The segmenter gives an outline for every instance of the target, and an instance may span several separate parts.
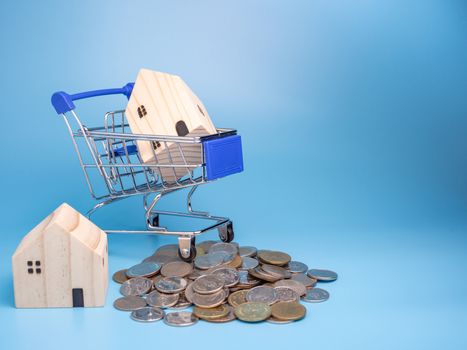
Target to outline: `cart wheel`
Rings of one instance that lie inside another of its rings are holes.
[[[159,214],[155,214],[152,219],[152,226],[159,227]]]
[[[190,250],[188,255],[184,255],[181,250],[181,249],[178,250],[178,254],[181,260],[185,261],[186,262],[192,262],[195,258],[197,254],[196,245],[195,247],[195,242],[194,238],[192,238],[190,246]]]
[[[229,220],[226,224],[218,229],[219,233],[219,237],[223,242],[227,242],[228,243],[234,240],[234,234],[233,223],[230,221]]]

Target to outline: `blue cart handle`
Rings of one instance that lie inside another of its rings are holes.
[[[57,113],[58,114],[64,114],[76,108],[73,101],[83,99],[99,96],[111,95],[118,94],[123,94],[129,99],[133,89],[134,83],[129,83],[121,88],[107,89],[98,90],[83,92],[70,95],[62,91],[56,92],[52,95],[51,102]]]

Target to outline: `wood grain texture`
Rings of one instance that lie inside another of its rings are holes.
[[[170,74],[141,69],[138,75],[125,112],[132,133],[140,134],[179,136],[176,128],[177,122],[183,121],[187,128],[188,136],[202,136],[217,133],[215,128],[204,105],[201,101],[185,83],[180,77]],[[155,145],[145,141],[139,141],[137,145],[142,161],[146,164],[167,164],[173,154],[174,164],[185,164],[178,146],[171,143]],[[188,164],[200,164],[202,156],[201,148],[197,145],[185,145],[181,147]],[[164,169],[154,168],[159,174],[163,176],[165,181],[171,182],[187,174],[187,170],[178,168],[175,172],[171,169]]]
[[[84,307],[104,306],[108,283],[108,251],[106,234],[95,225],[67,204],[64,203],[32,230],[22,241],[15,252],[12,258],[15,300],[16,308],[62,307],[73,307],[72,288],[78,288],[83,289]],[[33,269],[33,274],[28,270]],[[27,265],[30,261],[32,266]]]

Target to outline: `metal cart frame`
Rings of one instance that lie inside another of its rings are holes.
[[[219,178],[243,171],[243,164],[241,138],[234,129],[217,129],[217,134],[200,137],[132,134],[125,117],[125,111],[121,110],[105,113],[103,126],[88,128],[83,124],[75,111],[74,101],[94,97],[117,94],[122,94],[130,98],[134,83],[129,83],[121,88],[90,91],[71,95],[61,91],[53,94],[52,103],[57,113],[63,117],[70,135],[89,189],[91,196],[99,202],[85,214],[88,218],[100,208],[120,200],[141,194],[145,212],[146,230],[104,230],[108,233],[161,234],[178,236],[180,258],[186,261],[191,261],[196,257],[195,236],[217,228],[222,241],[229,242],[234,238],[233,224],[230,218],[211,215],[207,212],[195,211],[192,206],[192,197],[198,186],[214,181]],[[171,230],[159,224],[159,217],[165,215],[209,220],[212,224],[194,231]],[[155,207],[162,197],[188,187],[192,187],[187,194],[186,202],[187,208],[186,212],[156,210]],[[168,159],[160,162],[153,147],[155,162],[148,164],[142,162],[137,145],[140,141],[163,144],[168,153]],[[201,163],[192,163],[188,161],[187,146],[199,152]],[[96,178],[91,172],[97,173],[105,188],[99,192],[95,190]],[[186,174],[180,177],[180,172]]]

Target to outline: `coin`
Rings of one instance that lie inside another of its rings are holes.
[[[179,246],[177,245],[179,244],[168,244],[160,247],[156,250],[155,254],[163,252],[169,252],[178,253]]]
[[[169,262],[163,266],[161,270],[161,274],[166,277],[184,277],[190,274],[193,270],[193,268],[191,264],[184,262]]]
[[[243,303],[247,302],[246,297],[248,290],[241,290],[231,293],[228,298],[228,303],[233,307],[235,307]]]
[[[210,254],[218,252],[225,252],[235,256],[238,254],[238,249],[236,245],[231,243],[227,243],[221,242],[220,243],[216,243],[211,246],[209,250]]]
[[[238,268],[246,270],[252,269],[257,267],[259,263],[258,260],[255,259],[250,257],[242,257],[242,263],[240,267]]]
[[[127,269],[123,269],[118,271],[113,274],[112,279],[117,283],[121,284],[127,280],[128,280],[128,278],[126,274]]]
[[[115,300],[113,306],[117,309],[123,311],[131,311],[146,307],[146,301],[144,298],[137,296],[124,296],[126,297],[122,297]]]
[[[256,268],[248,270],[248,273],[253,276],[259,279],[269,282],[274,282],[279,280],[280,278],[281,277],[274,276],[266,273],[262,270],[260,266],[256,267]]]
[[[281,320],[276,318],[272,316],[271,316],[267,319],[266,320],[267,322],[275,324],[286,324],[294,322],[291,320]]]
[[[241,246],[239,249],[239,255],[242,257],[253,257],[256,255],[257,251],[257,250],[255,247],[251,246]]]
[[[260,302],[265,303],[269,305],[273,304],[276,300],[276,292],[274,288],[267,286],[258,286],[251,289],[250,289],[246,295],[246,300],[249,302]]]
[[[234,308],[229,305],[225,305],[229,310],[228,314],[226,316],[218,318],[212,319],[206,319],[206,321],[216,323],[224,323],[232,321],[236,319],[235,313],[234,312]]]
[[[133,266],[126,271],[126,273],[129,278],[138,277],[149,277],[154,275],[159,272],[161,266],[155,262],[149,261],[148,262],[144,262]]]
[[[166,308],[173,306],[178,302],[179,298],[179,294],[165,294],[158,292],[160,291],[155,290],[148,294],[146,298],[147,304],[153,307]]]
[[[224,281],[220,278],[216,276],[212,275],[206,275],[200,277],[193,282],[193,286],[192,287],[195,292],[201,294],[207,294],[214,293],[220,290],[224,287]]]
[[[288,287],[280,286],[276,287],[274,287],[274,288],[276,292],[276,301],[299,301],[300,297],[297,292],[292,289]]]
[[[253,276],[248,273],[248,271],[240,270],[239,272],[238,270],[239,278],[239,282],[236,287],[244,287],[249,288],[257,285],[261,283],[261,281],[257,279]]]
[[[162,266],[163,265],[167,263],[176,261],[180,261],[179,257],[177,256],[170,256],[163,255],[159,256],[151,256],[143,260],[143,262],[153,262],[158,264]]]
[[[291,256],[283,252],[277,251],[262,251],[257,253],[257,255],[259,259],[260,260],[264,263],[274,265],[278,265],[280,266],[288,264],[291,260]]]
[[[239,319],[245,322],[257,322],[265,320],[271,315],[271,308],[268,304],[259,302],[248,302],[238,305],[234,310],[235,316]]]
[[[212,275],[218,277],[224,282],[224,286],[229,287],[231,287],[235,285],[239,282],[239,275],[237,271],[235,269],[231,268],[220,268],[222,269],[218,269],[212,273]]]
[[[167,325],[180,327],[185,326],[190,326],[195,324],[198,320],[198,319],[192,312],[184,311],[174,311],[176,312],[171,312],[166,314],[164,319],[164,323],[168,324]]]
[[[136,277],[128,280],[123,283],[120,288],[120,293],[125,296],[140,296],[145,294],[152,288],[153,284],[151,280],[147,278],[141,277]]]
[[[195,280],[199,277],[206,274],[206,270],[202,270],[194,269],[193,270],[190,274],[186,276],[186,278],[191,280]]]
[[[191,306],[192,304],[192,302],[187,300],[187,299],[184,292],[181,292],[179,295],[179,299],[177,303],[169,308],[172,309],[185,309]]]
[[[330,293],[325,290],[320,288],[313,288],[309,290],[308,289],[306,294],[302,298],[303,301],[313,303],[322,302],[328,300],[330,295],[328,294]]]
[[[205,253],[209,252],[210,247],[215,244],[218,243],[217,241],[209,240],[201,242],[195,246],[198,248],[204,249],[203,250]]]
[[[301,262],[297,261],[290,261],[287,266],[290,272],[293,273],[306,273],[308,269],[308,266],[305,264]]]
[[[199,318],[205,320],[210,320],[220,318],[227,316],[230,310],[230,308],[226,305],[219,305],[219,306],[212,308],[201,308],[197,306],[196,305],[193,309],[193,313]]]
[[[194,293],[192,297],[192,301],[196,306],[204,308],[212,308],[221,305],[224,301],[227,295],[225,290],[221,288],[218,292],[210,294],[202,294]]]
[[[194,261],[195,267],[202,270],[206,270],[211,268],[223,264],[226,258],[227,259],[229,254],[224,252],[219,252],[215,253],[209,253],[201,256],[197,256]]]
[[[302,283],[306,288],[310,288],[315,286],[317,282],[317,280],[315,279],[313,279],[304,274],[295,274],[290,278],[293,280]]]
[[[192,299],[194,292],[192,286],[193,286],[193,282],[190,282],[187,286],[184,292],[184,294],[187,300],[191,303],[192,303]]]
[[[298,302],[289,302],[281,301],[271,306],[271,313],[274,318],[281,320],[298,320],[304,317],[306,313],[306,308]]]
[[[331,281],[335,281],[338,277],[337,273],[333,272],[333,271],[321,269],[312,269],[308,270],[307,275],[312,278],[316,279],[319,281],[325,281],[329,282]]]
[[[163,293],[169,294],[178,293],[182,291],[186,288],[187,284],[187,282],[184,278],[178,277],[165,277],[161,279],[155,284],[155,288],[159,291]]]
[[[290,278],[291,277],[291,273],[287,270],[279,266],[267,264],[262,264],[261,268],[264,272],[277,278],[280,279]]]
[[[144,307],[144,308],[133,311],[132,312],[130,316],[133,320],[141,322],[154,322],[160,320],[164,317],[164,312],[162,309],[153,307]]]
[[[282,286],[289,287],[289,288],[294,290],[299,296],[305,295],[307,290],[306,290],[305,286],[301,283],[293,280],[287,279],[289,280],[280,280],[274,283],[274,287]]]
[[[236,255],[232,261],[228,263],[227,262],[227,267],[236,268],[234,269],[239,268],[242,264],[242,258],[238,255]]]

